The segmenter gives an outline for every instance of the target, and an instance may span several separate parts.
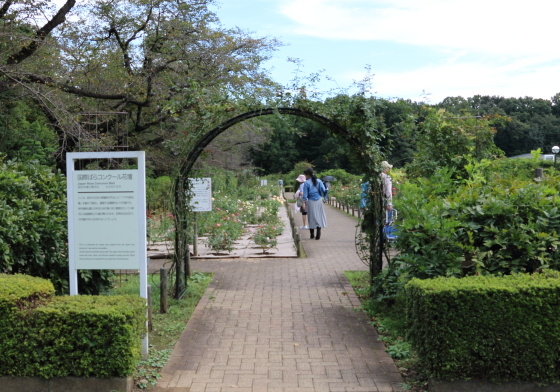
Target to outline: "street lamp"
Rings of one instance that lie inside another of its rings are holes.
[[[552,148],[552,152],[554,155],[554,170],[556,170],[556,159],[557,155],[560,151],[560,147],[558,146],[553,146]]]

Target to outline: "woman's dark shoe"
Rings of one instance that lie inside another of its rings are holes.
[[[314,229],[310,229],[310,238],[313,239],[315,238],[315,231]]]
[[[317,234],[315,239],[318,240],[320,240],[321,236],[321,228],[318,227],[317,230]]]

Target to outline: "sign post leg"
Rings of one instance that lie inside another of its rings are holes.
[[[70,269],[69,279],[69,283],[70,295],[78,295],[78,273],[76,269],[72,267]]]
[[[198,256],[198,233],[197,216],[197,212],[194,212],[194,226],[193,231],[194,229],[193,240],[193,254],[195,257]]]
[[[142,258],[143,262],[141,260],[139,273],[140,283],[140,296],[143,298],[148,299],[147,269],[148,259],[146,258]],[[146,318],[146,333],[142,341],[142,359],[147,360],[149,355],[149,351],[148,328],[148,321]]]

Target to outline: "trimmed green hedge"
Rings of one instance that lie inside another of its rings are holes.
[[[405,290],[407,302],[408,338],[417,352],[420,360],[432,377],[446,379],[480,378],[507,381],[529,381],[560,382],[560,273],[555,270],[531,275],[521,274],[501,277],[487,276],[475,276],[463,278],[440,278],[424,280],[414,279],[406,285]]]
[[[145,300],[137,296],[75,296],[52,297],[54,289],[51,283],[42,279],[19,275],[0,275],[0,357],[0,375],[7,376],[41,377],[46,378],[71,376],[108,378],[113,377],[125,377],[132,374],[140,355],[140,342],[145,329],[146,306]]]

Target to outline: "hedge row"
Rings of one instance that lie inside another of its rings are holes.
[[[16,376],[49,378],[70,376],[81,377],[125,377],[131,375],[139,358],[141,338],[145,330],[145,300],[136,296],[76,296],[53,297],[54,287],[50,282],[42,279],[21,275],[0,275],[0,376]]]
[[[560,382],[560,272],[547,271],[543,273],[510,275],[502,277],[484,276],[475,276],[463,278],[440,278],[424,280],[415,279],[408,283],[405,289],[407,300],[407,317],[409,324],[408,338],[418,353],[420,359],[432,377],[446,379],[478,378],[507,381],[529,381]]]

